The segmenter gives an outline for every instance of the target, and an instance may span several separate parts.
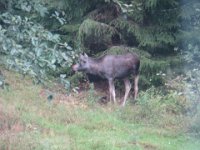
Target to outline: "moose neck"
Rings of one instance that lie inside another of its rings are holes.
[[[101,70],[102,66],[101,68],[102,64],[102,61],[97,59],[90,58],[89,62],[90,64],[90,66],[88,70],[88,73],[95,75],[100,75]]]

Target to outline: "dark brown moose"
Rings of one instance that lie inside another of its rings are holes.
[[[71,67],[75,71],[80,71],[91,74],[96,75],[97,75],[108,80],[109,86],[110,100],[113,100],[114,104],[116,101],[115,96],[115,92],[114,79],[123,79],[125,86],[125,94],[122,102],[121,103],[122,106],[124,106],[129,93],[131,89],[131,84],[128,78],[129,75],[133,74],[134,76],[134,100],[137,96],[138,92],[139,69],[140,65],[140,61],[138,56],[134,53],[126,53],[128,54],[120,55],[106,55],[99,58],[92,58],[87,56],[87,54],[82,55],[81,53],[79,60],[79,63],[76,64]]]

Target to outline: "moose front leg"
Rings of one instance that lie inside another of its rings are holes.
[[[115,91],[114,80],[113,79],[110,79],[108,80],[109,84],[109,89],[110,101],[114,100],[113,101],[115,104],[116,102],[115,95]]]

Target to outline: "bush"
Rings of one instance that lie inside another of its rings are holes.
[[[65,73],[70,73],[70,68],[75,57],[75,53],[73,49],[66,43],[62,43],[62,42],[58,34],[53,34],[47,30],[41,25],[37,23],[32,22],[30,19],[25,17],[23,18],[17,15],[13,15],[9,13],[5,13],[0,15],[0,20],[4,24],[1,26],[0,24],[0,46],[1,62],[8,67],[16,70],[24,75],[28,74],[30,75],[39,81],[46,79],[48,79],[48,75],[52,73],[52,72],[56,72],[64,68],[68,68]]]

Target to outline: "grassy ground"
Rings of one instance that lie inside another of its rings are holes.
[[[8,82],[10,86],[6,89],[0,89],[0,149],[3,150],[59,150],[111,150],[130,150],[199,150],[200,143],[197,139],[190,137],[185,134],[185,130],[181,124],[183,123],[183,118],[179,116],[171,114],[159,117],[159,121],[156,116],[152,117],[148,117],[146,110],[141,110],[146,107],[130,104],[123,108],[111,105],[103,106],[96,103],[89,103],[88,99],[95,101],[95,96],[93,97],[85,91],[79,94],[66,95],[60,91],[57,85],[51,90],[38,85],[33,85],[30,79],[22,79],[21,76],[12,72],[3,71],[3,73],[6,77],[6,82]],[[148,111],[154,113],[154,111]]]

